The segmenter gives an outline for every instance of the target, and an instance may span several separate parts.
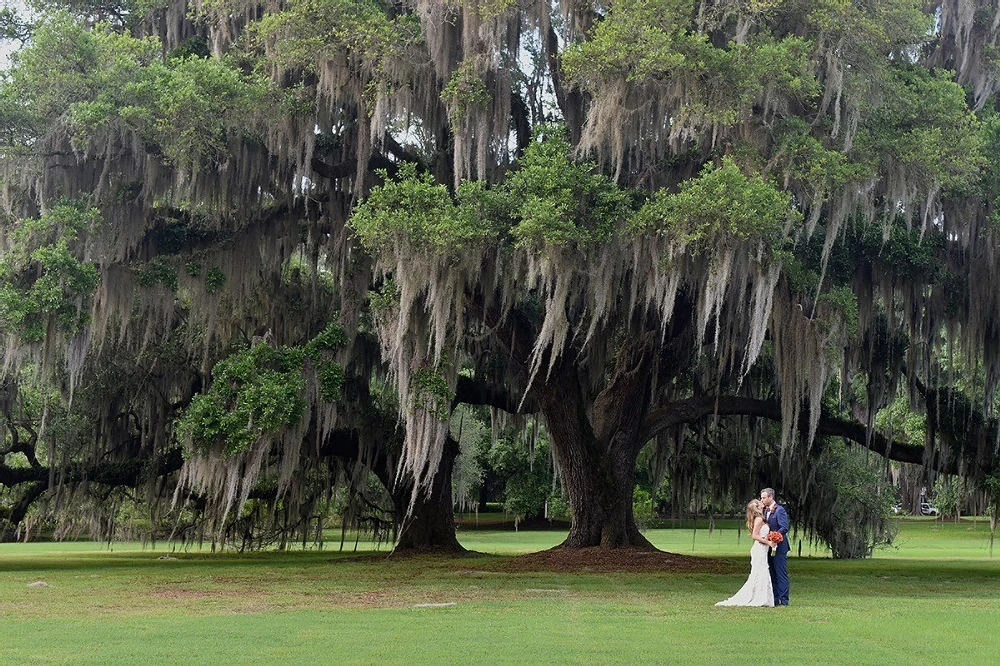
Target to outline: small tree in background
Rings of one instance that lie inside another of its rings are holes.
[[[895,501],[894,489],[885,479],[882,458],[868,455],[838,442],[832,442],[815,465],[814,492],[832,500],[827,500],[827,512],[813,512],[810,527],[815,534],[830,546],[834,559],[849,559],[869,557],[877,547],[890,546],[899,530],[892,519],[891,508]]]

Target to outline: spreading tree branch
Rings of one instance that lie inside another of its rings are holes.
[[[703,396],[670,403],[650,412],[640,434],[641,441],[646,442],[663,432],[683,424],[689,424],[714,416],[751,416],[780,422],[783,416],[780,405],[775,401],[736,396]],[[888,438],[876,431],[870,432],[867,425],[824,412],[820,417],[816,435],[824,436],[839,436],[861,445],[891,460],[919,464],[929,463],[943,473],[957,473],[957,462],[953,459],[924,461],[924,447],[907,444]],[[803,430],[807,429],[807,414],[803,413],[799,427]]]
[[[497,408],[512,414],[530,414],[537,411],[537,406],[531,397],[522,401],[520,396],[514,395],[503,387],[499,387],[464,375],[459,375],[456,394],[453,404],[482,405]]]

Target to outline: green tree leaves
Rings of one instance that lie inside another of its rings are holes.
[[[868,119],[859,130],[852,157],[855,161],[876,163],[883,162],[881,171],[891,171],[894,163],[912,172],[910,180],[937,183],[946,188],[962,188],[976,183],[983,163],[983,147],[978,120],[968,107],[964,89],[954,82],[950,73],[940,70],[930,71],[919,68],[899,67],[891,71],[879,102],[870,104]]]
[[[210,391],[195,396],[178,425],[179,435],[199,449],[209,450],[219,442],[224,442],[224,453],[231,455],[248,450],[259,438],[297,424],[305,409],[303,394],[305,386],[301,371],[304,354],[302,349],[272,346],[262,343],[232,355],[218,363],[213,369],[213,383]]]
[[[355,209],[351,223],[363,245],[372,252],[404,239],[410,247],[428,249],[442,253],[459,253],[488,242],[505,242],[533,252],[541,251],[546,245],[574,245],[585,247],[604,240],[621,227],[633,210],[637,194],[620,188],[591,163],[574,161],[570,146],[561,129],[550,127],[540,131],[519,162],[519,167],[504,183],[492,188],[479,181],[463,181],[453,198],[445,186],[435,184],[430,174],[420,174],[414,165],[402,165],[399,177],[373,189],[367,200]]]
[[[744,240],[757,239],[775,243],[776,250],[792,224],[801,220],[801,213],[795,209],[791,195],[778,189],[759,176],[747,177],[731,158],[724,158],[720,167],[708,165],[698,177],[684,182],[677,193],[660,191],[643,208],[636,217],[636,232],[653,229],[678,241],[699,248],[710,248],[725,238]]]
[[[0,87],[1,111],[33,121],[35,136],[43,135],[59,127],[64,128],[79,151],[101,151],[109,137],[132,133],[145,143],[148,150],[161,152],[166,161],[182,167],[197,168],[212,160],[223,159],[230,139],[252,135],[257,129],[256,120],[263,111],[279,106],[282,98],[267,78],[242,72],[223,59],[188,56],[162,60],[160,43],[152,38],[137,39],[100,25],[90,31],[63,14],[56,14],[39,25],[30,44],[19,53],[8,86]]]
[[[517,169],[506,182],[505,187],[515,221],[510,231],[516,246],[539,252],[545,245],[575,245],[583,247],[606,240],[619,229],[631,213],[634,205],[634,195],[618,187],[611,179],[599,172],[594,164],[573,159],[572,149],[560,127],[543,127],[524,154]]]
[[[391,59],[400,55],[400,49],[411,42],[419,39],[419,26],[412,15],[403,13],[395,18],[389,18],[382,4],[373,0],[294,0],[282,11],[269,13],[250,27],[249,44],[264,46],[269,60],[283,68],[315,71],[327,60],[347,57],[357,69],[381,70]]]
[[[37,343],[56,330],[69,336],[80,332],[89,320],[89,299],[98,283],[98,269],[87,255],[87,236],[102,222],[99,211],[81,202],[64,202],[38,218],[22,220],[14,227],[10,244],[0,260],[0,331],[17,334],[25,342]]]
[[[402,164],[397,178],[391,179],[383,172],[386,183],[373,189],[365,202],[355,208],[350,222],[363,246],[370,251],[384,249],[396,243],[404,243],[409,247],[448,254],[472,247],[491,235],[494,230],[488,218],[484,219],[480,214],[496,207],[491,205],[491,192],[481,183],[467,183],[460,187],[454,202],[446,186],[436,184],[429,173],[419,173],[414,164]]]
[[[713,43],[710,33],[696,28],[694,18],[698,11],[691,0],[625,0],[612,4],[607,17],[595,25],[589,39],[569,47],[562,60],[567,76],[588,91],[624,83],[664,88],[677,102],[677,107],[671,111],[674,123],[708,123],[734,124],[751,112],[754,102],[763,95],[777,99],[813,100],[821,91],[812,62],[813,42],[798,36],[774,37],[764,32],[753,34],[747,41],[719,46]]]
[[[227,456],[248,451],[255,442],[278,434],[299,424],[306,407],[307,374],[315,373],[321,399],[331,403],[339,398],[344,379],[343,368],[332,360],[328,354],[344,344],[346,337],[339,325],[330,322],[314,339],[302,346],[273,346],[263,341],[229,355],[214,366],[210,390],[195,396],[177,424],[179,437],[198,450],[206,452],[219,445]]]

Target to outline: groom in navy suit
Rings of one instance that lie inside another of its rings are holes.
[[[781,533],[784,539],[768,557],[768,561],[775,606],[787,606],[789,602],[789,580],[787,570],[787,555],[790,549],[788,541],[789,519],[784,507],[778,504],[774,499],[775,491],[771,488],[766,488],[761,491],[760,496],[761,501],[764,505],[764,517],[771,531],[777,531]]]

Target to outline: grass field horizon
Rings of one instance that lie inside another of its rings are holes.
[[[669,552],[723,563],[721,569],[629,571],[524,571],[510,568],[511,555],[549,548],[563,539],[564,531],[458,530],[463,544],[477,553],[456,557],[379,555],[367,558],[336,550],[340,540],[323,550],[237,554],[161,548],[143,550],[140,544],[46,543],[0,544],[0,664],[263,663],[439,664],[626,663],[723,664],[770,659],[775,645],[795,663],[840,664],[936,664],[959,659],[967,664],[995,664],[997,649],[988,638],[1000,618],[996,589],[1000,579],[1000,557],[990,558],[987,521],[953,521],[903,520],[897,545],[865,561],[832,561],[817,548],[791,560],[792,607],[782,609],[716,608],[713,603],[732,594],[746,578],[748,539],[730,522],[647,531],[654,545]],[[48,587],[28,587],[41,580]]]

